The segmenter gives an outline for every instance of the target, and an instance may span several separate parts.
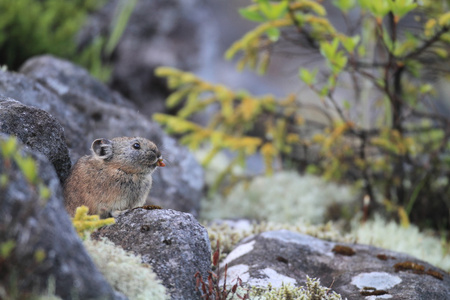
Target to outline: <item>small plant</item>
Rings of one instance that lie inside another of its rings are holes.
[[[85,206],[81,206],[76,209],[75,217],[71,220],[76,230],[80,237],[84,239],[93,231],[101,227],[108,225],[114,224],[115,222],[114,218],[100,219],[99,215],[88,215],[89,208]]]
[[[234,299],[234,297],[241,299],[249,299],[249,290],[244,288],[241,278],[237,278],[237,282],[231,286],[227,286],[226,278],[227,280],[227,263],[224,268],[223,283],[224,284],[220,284],[221,269],[219,265],[220,251],[220,246],[219,241],[217,241],[216,250],[213,255],[213,268],[217,270],[216,272],[210,271],[206,282],[204,281],[202,275],[198,270],[194,276],[196,279],[196,287],[197,291],[201,291],[203,298],[207,300],[219,300]],[[237,293],[237,289],[240,287],[243,288],[248,292],[242,296]]]

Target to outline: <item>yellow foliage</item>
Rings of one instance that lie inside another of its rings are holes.
[[[450,26],[450,12],[447,12],[445,13],[439,17],[438,22],[441,27]]]
[[[100,219],[99,215],[88,215],[89,210],[87,206],[81,206],[77,208],[74,218],[71,220],[77,232],[81,238],[85,238],[91,232],[101,227],[108,225],[114,224],[115,222],[114,218]]]
[[[291,151],[291,145],[299,142],[298,134],[289,131],[285,118],[295,118],[299,124],[304,121],[295,114],[297,105],[295,95],[291,94],[281,101],[277,101],[273,95],[267,95],[256,97],[244,91],[235,92],[222,85],[217,85],[204,81],[192,74],[166,67],[156,69],[157,76],[167,77],[169,81],[172,80],[178,84],[178,89],[173,92],[167,100],[171,106],[181,103],[183,97],[187,99],[183,108],[179,111],[177,116],[158,114],[153,115],[154,120],[165,126],[170,133],[183,134],[182,142],[193,148],[197,148],[204,143],[212,143],[213,149],[205,162],[208,163],[217,152],[223,149],[227,149],[238,152],[242,155],[251,155],[262,150],[263,139],[246,135],[247,131],[252,129],[255,121],[264,114],[270,114],[277,110],[281,117],[268,119],[267,128],[267,138],[272,141],[276,151],[273,158],[281,152],[287,153]],[[207,129],[186,119],[194,112],[201,110],[212,104],[219,104],[221,109],[212,116]],[[272,124],[275,120],[276,126]],[[271,163],[266,165],[271,167]]]
[[[410,225],[410,223],[408,215],[405,210],[401,205],[399,208],[398,206],[398,214],[400,221],[401,226],[405,228],[408,228]]]
[[[379,136],[371,138],[370,141],[372,145],[382,148],[392,153],[399,155],[404,155],[407,153],[413,153],[416,148],[414,139],[410,137],[404,137],[396,130],[386,128],[382,130],[382,134]]]
[[[286,27],[293,24],[292,20],[288,18],[283,19],[275,20],[264,23],[258,26],[254,29],[245,34],[241,39],[232,44],[232,46],[226,51],[225,56],[226,59],[230,59],[234,57],[237,52],[241,50],[246,50],[246,53],[257,45],[251,43],[254,43],[260,39],[262,35],[272,28]],[[250,45],[250,49],[248,48]]]
[[[328,138],[327,137],[323,143],[323,147],[325,151],[326,150],[330,149],[331,145],[346,132],[349,128],[353,127],[353,124],[351,123],[342,123],[334,127],[334,128],[331,134]]]
[[[239,112],[242,116],[245,122],[251,120],[254,116],[260,112],[260,103],[256,100],[252,98],[248,97],[247,97],[242,100],[242,101],[238,109]]]
[[[261,148],[261,153],[263,156],[266,168],[266,172],[270,174],[274,173],[273,172],[272,164],[274,159],[278,154],[278,152],[274,145],[271,143],[265,143]]]
[[[287,134],[286,138],[286,142],[289,144],[295,144],[300,142],[300,138],[298,134],[290,133],[288,134]]]

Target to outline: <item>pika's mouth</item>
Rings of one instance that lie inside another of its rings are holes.
[[[163,158],[161,157],[159,157],[156,163],[156,165],[160,167],[164,167],[166,166],[164,162],[163,163]]]

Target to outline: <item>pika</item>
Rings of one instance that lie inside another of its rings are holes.
[[[137,207],[144,204],[152,186],[152,174],[156,168],[165,166],[160,152],[154,143],[142,137],[118,137],[110,140],[106,139],[97,139],[92,143],[91,150],[92,154],[81,157],[73,167],[64,185],[65,206],[69,214],[73,216],[77,207],[84,205],[88,207],[91,214],[98,214],[102,218],[113,216],[121,211]]]

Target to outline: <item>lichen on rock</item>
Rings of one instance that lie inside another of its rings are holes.
[[[159,300],[169,299],[165,288],[158,279],[156,275],[149,266],[141,263],[141,258],[125,251],[105,238],[97,241],[88,238],[83,242],[86,249],[89,253],[97,267],[114,289],[121,292],[131,300],[144,300],[148,299]]]

